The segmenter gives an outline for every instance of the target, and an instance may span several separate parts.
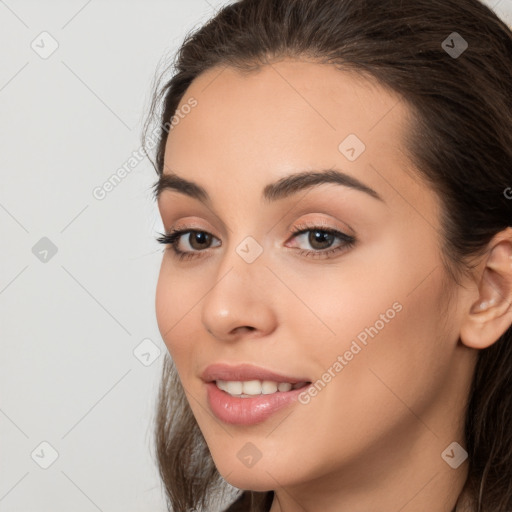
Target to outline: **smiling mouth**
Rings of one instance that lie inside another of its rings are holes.
[[[292,373],[285,375],[263,367],[245,363],[235,365],[223,363],[214,363],[205,368],[201,374],[201,378],[205,385],[206,397],[210,410],[218,419],[227,424],[248,426],[264,422],[279,411],[298,403],[298,397],[311,383],[310,378],[304,374],[298,375]]]
[[[284,393],[306,387],[312,383],[307,381],[294,383],[283,382],[279,382],[267,380],[229,381],[225,380],[216,380],[214,382],[217,388],[233,397],[240,398],[252,398],[264,395],[270,395],[278,393]]]

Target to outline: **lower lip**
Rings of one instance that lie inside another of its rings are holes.
[[[207,392],[207,398],[211,409],[215,416],[222,421],[229,424],[246,425],[250,425],[262,422],[273,414],[292,403],[297,401],[298,395],[305,390],[307,386],[285,392],[277,392],[266,395],[258,395],[253,398],[241,398],[232,396],[218,388],[214,382],[210,382],[206,384]]]

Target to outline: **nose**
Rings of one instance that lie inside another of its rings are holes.
[[[230,249],[225,255],[216,275],[213,285],[201,303],[202,309],[201,314],[203,324],[207,332],[217,339],[228,342],[237,340],[243,337],[261,337],[269,334],[276,328],[275,295],[271,292],[276,285],[276,279],[266,266],[262,255],[255,261],[249,263],[242,258],[234,249]]]

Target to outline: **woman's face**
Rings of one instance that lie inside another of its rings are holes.
[[[286,487],[297,494],[310,487],[353,486],[398,474],[422,485],[438,471],[452,471],[440,455],[453,440],[463,444],[461,423],[463,400],[472,370],[467,349],[458,343],[458,324],[462,313],[447,296],[458,291],[447,279],[441,262],[439,204],[436,196],[415,175],[403,151],[408,109],[402,100],[376,85],[330,66],[303,61],[284,60],[245,75],[230,68],[209,70],[192,83],[177,110],[183,114],[170,131],[165,154],[165,175],[174,174],[203,188],[209,197],[193,197],[192,187],[179,191],[169,183],[160,193],[158,203],[166,233],[174,229],[199,231],[180,235],[175,244],[191,258],[179,259],[169,245],[164,254],[157,288],[156,309],[159,329],[178,370],[191,407],[221,474],[236,487],[261,491]],[[294,176],[330,171],[319,179]]]

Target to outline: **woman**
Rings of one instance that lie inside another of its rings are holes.
[[[162,101],[155,166],[159,176],[154,188],[165,230],[158,240],[166,244],[157,288],[156,309],[158,325],[171,357],[165,361],[156,428],[156,446],[160,472],[172,510],[216,510],[231,499],[230,511],[444,512],[512,510],[512,86],[512,32],[491,10],[475,0],[241,0],[220,10],[215,17],[183,42],[172,77],[155,96],[152,113]]]

